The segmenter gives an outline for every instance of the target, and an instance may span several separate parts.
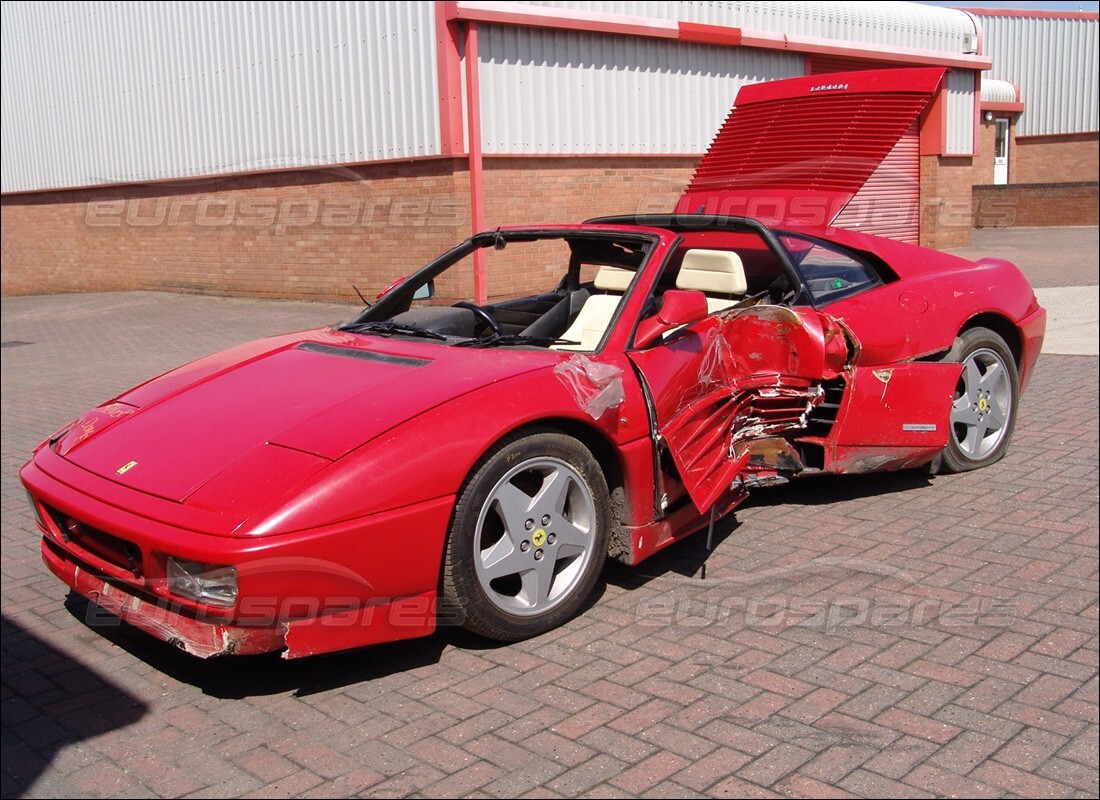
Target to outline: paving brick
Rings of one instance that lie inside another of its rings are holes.
[[[761,721],[767,719],[778,712],[791,702],[789,698],[769,692],[764,692],[730,711],[726,716],[731,720],[742,726],[751,727]]]
[[[971,776],[986,783],[1016,795],[1028,797],[1064,797],[1073,794],[1073,788],[1010,766],[991,761],[987,761],[974,769]]]
[[[1031,647],[1032,651],[1056,658],[1067,658],[1092,638],[1089,634],[1082,631],[1063,630],[1053,632]]]
[[[799,700],[786,706],[781,712],[783,715],[804,723],[809,724],[815,721],[841,705],[849,699],[848,695],[828,688],[818,688]]]
[[[844,739],[874,747],[885,747],[898,738],[898,733],[887,728],[833,711],[817,722],[817,727],[837,735]]]
[[[995,715],[1004,719],[1065,736],[1073,736],[1085,728],[1086,723],[1076,718],[1049,711],[1044,708],[1008,701],[997,708]]]
[[[841,780],[840,787],[859,797],[876,798],[908,797],[919,798],[931,798],[939,796],[936,792],[918,789],[875,773],[857,769]]]
[[[555,724],[552,729],[556,733],[573,739],[580,738],[584,734],[601,726],[620,716],[622,711],[614,706],[604,703],[597,703]]]
[[[1048,778],[1058,784],[1069,786],[1076,790],[1075,796],[1096,797],[1098,793],[1098,780],[1096,772],[1096,762],[1086,765],[1073,761],[1069,761],[1056,757],[1048,759],[1038,770],[1036,774],[1044,778]]]
[[[946,770],[961,775],[967,775],[975,767],[997,752],[1004,744],[1002,740],[980,733],[966,730],[960,733],[946,745],[934,751],[929,758],[929,762]]]
[[[677,754],[666,751],[655,753],[615,776],[609,781],[613,786],[633,794],[640,794],[669,777],[690,764],[689,760]]]
[[[1025,728],[998,751],[995,757],[997,761],[1015,768],[1027,771],[1034,771],[1060,750],[1067,741],[1066,737],[1033,728]]]
[[[1039,676],[1036,680],[1027,686],[1014,698],[1017,702],[1042,708],[1049,709],[1070,695],[1080,686],[1080,682],[1060,677],[1055,675],[1048,674]]]
[[[314,788],[300,793],[304,797],[331,797],[335,796],[346,797],[352,796],[362,793],[370,787],[383,781],[386,777],[382,774],[366,768],[357,767],[334,779],[328,780]]]
[[[639,734],[640,738],[653,745],[678,754],[692,760],[699,758],[715,749],[714,743],[702,737],[693,734],[674,726],[659,723]]]
[[[814,752],[788,743],[782,743],[777,745],[762,756],[739,770],[737,776],[766,787],[776,784],[779,780],[800,767],[815,756]]]
[[[779,793],[763,787],[736,776],[730,776],[711,787],[707,792],[708,796],[720,798],[767,798],[782,797]]]
[[[716,720],[698,730],[699,734],[722,746],[728,746],[753,756],[760,756],[775,746],[776,740],[725,720]]]
[[[698,798],[706,796],[693,790],[689,789],[674,782],[666,780],[659,783],[641,794],[640,796],[644,798],[653,798],[653,800],[661,800],[664,798]]]
[[[565,795],[574,795],[584,793],[606,782],[623,771],[625,767],[623,763],[607,755],[598,755],[578,765],[556,777],[547,783],[547,788],[560,792]]]
[[[308,770],[303,769],[289,775],[273,781],[262,787],[251,792],[246,793],[240,796],[247,798],[269,798],[298,797],[304,792],[324,784],[324,779]]]
[[[981,798],[994,797],[1001,797],[1001,788],[970,778],[965,778],[929,764],[922,764],[904,777],[904,782],[915,788],[933,792],[942,797],[946,794],[956,794],[961,797]]]
[[[939,746],[926,740],[910,736],[903,736],[881,749],[863,765],[864,769],[893,780],[900,779],[909,773],[913,768],[938,752]]]
[[[673,777],[675,781],[698,791],[704,791],[722,779],[728,777],[753,759],[753,757],[727,747],[719,747],[701,758],[695,759]]]
[[[898,708],[891,708],[878,715],[874,721],[880,725],[941,744],[948,742],[962,730],[953,725],[908,712]]]
[[[776,787],[780,794],[792,797],[838,798],[850,798],[859,796],[832,785],[804,775],[799,772],[784,778],[777,783]]]
[[[504,772],[500,768],[486,762],[481,761],[470,765],[456,772],[451,773],[441,780],[425,788],[424,793],[431,796],[452,797],[465,797],[501,776]]]
[[[894,687],[880,684],[875,684],[858,695],[837,706],[837,711],[843,714],[866,720],[870,720],[884,710],[892,707],[903,699],[912,695],[905,691]]]

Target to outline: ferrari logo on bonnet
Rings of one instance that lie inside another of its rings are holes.
[[[124,474],[136,466],[138,462],[134,461],[130,461],[122,466],[116,470],[116,474],[120,475]]]

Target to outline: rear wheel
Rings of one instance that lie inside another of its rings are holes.
[[[963,366],[955,392],[950,415],[950,432],[948,445],[943,454],[943,467],[948,471],[957,472],[980,468],[1001,459],[1007,449],[1015,423],[1019,391],[1019,381],[1015,360],[1003,339],[993,331],[983,328],[974,328],[961,334],[959,342],[959,360]]]
[[[460,493],[448,538],[442,584],[444,605],[470,630],[490,638],[512,641],[534,636],[555,628],[573,616],[591,595],[605,561],[610,520],[608,488],[600,467],[589,451],[575,439],[556,432],[542,431],[506,438],[480,461]]]

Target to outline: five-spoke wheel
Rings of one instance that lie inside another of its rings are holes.
[[[609,520],[608,490],[601,469],[589,451],[574,438],[547,431],[507,438],[482,459],[461,492],[448,542],[443,579],[443,603],[459,611],[465,627],[493,638],[511,640],[537,635],[571,618],[591,594],[606,557]]]
[[[953,471],[962,471],[982,467],[999,459],[1007,449],[1015,421],[1019,382],[1014,358],[1002,339],[995,332],[982,328],[973,328],[960,335],[961,350],[959,358],[963,366],[950,411],[950,437],[944,455],[944,466]]]

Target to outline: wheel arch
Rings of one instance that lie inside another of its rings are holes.
[[[1013,321],[1004,315],[994,312],[985,312],[976,315],[967,320],[960,330],[958,335],[975,328],[985,328],[994,332],[1003,340],[1008,347],[1014,359],[1017,369],[1021,366],[1023,351],[1022,337],[1019,330]]]
[[[630,551],[630,537],[627,523],[630,507],[629,490],[626,479],[626,469],[621,452],[615,443],[601,430],[580,420],[567,417],[547,417],[524,422],[503,433],[483,450],[482,457],[493,450],[501,441],[510,436],[543,430],[548,430],[566,435],[578,441],[592,454],[604,475],[611,501],[612,529],[609,533],[609,555],[614,558]]]

